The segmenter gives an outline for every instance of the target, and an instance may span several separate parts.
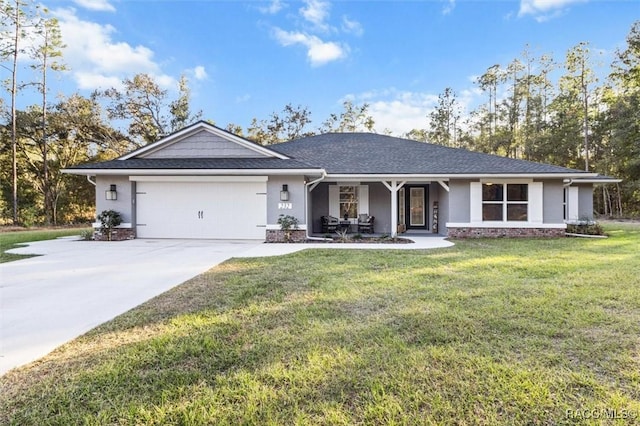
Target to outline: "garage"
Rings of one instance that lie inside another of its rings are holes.
[[[239,176],[215,177],[139,177],[132,176],[131,180],[135,182],[136,230],[138,238],[178,238],[211,239],[264,239],[267,219],[266,193],[267,177],[243,177]]]

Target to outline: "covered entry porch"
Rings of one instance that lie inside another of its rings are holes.
[[[379,235],[388,235],[394,237],[405,232],[446,235],[446,229],[440,217],[447,217],[449,187],[445,180],[419,179],[379,179],[373,180],[340,178],[323,180],[310,186],[308,196],[308,221],[310,234],[321,236],[327,233],[327,229],[323,225],[323,218],[330,217],[338,219],[340,223],[339,228],[352,233],[359,233],[358,221],[366,216],[374,216],[373,233]]]

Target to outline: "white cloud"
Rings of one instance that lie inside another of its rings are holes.
[[[122,82],[120,78],[112,76],[108,76],[98,73],[86,72],[82,71],[78,71],[73,74],[77,84],[80,89],[87,90],[93,90],[97,88],[104,88],[102,89],[111,88],[122,89]]]
[[[242,103],[248,102],[251,98],[251,95],[247,94],[244,94],[244,95],[236,97],[235,102],[239,104]]]
[[[374,118],[376,132],[382,132],[387,129],[397,136],[403,135],[414,129],[429,129],[429,115],[434,109],[438,102],[438,94],[422,92],[401,91],[393,88],[383,90],[371,91],[355,95],[346,95],[344,100],[350,99],[357,104],[369,103],[369,114]],[[456,93],[456,99],[463,112],[471,110],[482,96],[482,92],[475,87]]]
[[[376,131],[381,132],[388,129],[396,136],[402,135],[413,129],[420,129],[428,127],[428,121],[427,116],[436,104],[438,99],[437,95],[427,93],[400,91],[394,88],[371,91],[355,95],[347,95],[344,99],[348,99],[357,104],[369,103],[369,114],[374,118]]]
[[[520,17],[527,15],[531,15],[535,17],[535,19],[541,22],[548,20],[561,15],[564,9],[571,4],[587,2],[589,0],[521,0],[518,15]]]
[[[115,12],[116,10],[114,6],[110,4],[107,0],[73,0],[73,2],[79,6],[90,10],[97,11]]]
[[[445,15],[447,15],[451,13],[455,7],[456,3],[456,0],[445,0],[445,4],[446,3],[442,10],[442,14]]]
[[[259,11],[265,14],[275,15],[276,14],[285,7],[281,0],[272,0],[270,4],[268,6],[262,7],[258,7]]]
[[[100,24],[79,19],[73,9],[59,9],[53,12],[58,19],[62,36],[67,46],[64,50],[64,58],[79,86],[84,89],[105,89],[114,86],[113,82],[140,73],[146,73],[153,76],[157,83],[163,87],[170,88],[175,86],[176,82],[174,78],[162,73],[159,66],[154,60],[154,52],[146,46],[132,46],[125,42],[118,42],[112,39],[117,30],[113,26]]]
[[[196,66],[193,70],[194,76],[196,80],[205,80],[208,76],[204,66]]]
[[[364,32],[362,25],[358,21],[350,20],[347,16],[343,16],[342,23],[342,28],[343,32],[353,34],[357,36],[362,36]]]
[[[312,66],[321,66],[333,61],[341,59],[347,56],[348,50],[348,46],[333,42],[328,42],[322,41],[319,37],[299,32],[288,32],[276,27],[273,31],[273,35],[282,46],[302,45],[307,48],[307,56]]]
[[[325,21],[329,16],[330,3],[319,0],[304,0],[305,6],[299,10],[303,18],[314,25],[318,29],[325,31],[329,28]]]

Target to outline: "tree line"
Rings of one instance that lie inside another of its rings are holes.
[[[140,74],[124,79],[119,87],[95,92],[88,96],[77,94],[48,99],[50,73],[60,73],[67,69],[62,56],[64,46],[57,21],[37,4],[26,0],[0,0],[0,65],[9,76],[3,84],[9,100],[0,99],[0,224],[56,224],[93,221],[94,188],[86,178],[61,173],[62,169],[75,164],[113,159],[131,150],[153,142],[202,118],[202,111],[191,111],[189,81],[183,75],[178,82],[174,98],[149,75]],[[625,48],[618,52],[606,80],[600,83],[593,69],[593,53],[588,43],[582,43],[570,50],[561,64],[548,55],[535,56],[527,49],[509,64],[491,66],[475,82],[487,100],[475,110],[466,112],[453,89],[447,87],[439,96],[437,105],[425,118],[425,127],[408,131],[400,136],[417,140],[592,171],[625,179],[622,184],[603,186],[596,201],[597,212],[609,215],[640,215],[640,26],[640,22],[632,26]],[[264,119],[254,118],[246,129],[232,122],[223,127],[229,131],[265,145],[326,132],[376,131],[369,104],[358,104],[348,100],[343,102],[341,113],[331,114],[315,129],[309,108],[291,103]],[[18,96],[36,91],[41,101],[22,110],[16,107]]]
[[[562,61],[557,61],[550,55],[535,56],[526,47],[521,56],[505,65],[501,64],[491,65],[475,82],[485,97],[485,102],[476,109],[464,115],[455,91],[448,87],[439,96],[438,105],[430,115],[430,125],[424,129],[413,129],[407,136],[416,139],[527,160],[548,163],[602,174],[623,179],[621,185],[605,185],[597,187],[596,210],[601,214],[619,216],[640,216],[640,20],[632,25],[624,47],[616,52],[607,76],[601,81],[594,69],[597,54],[589,43],[583,42],[569,50]]]

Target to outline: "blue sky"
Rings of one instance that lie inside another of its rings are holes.
[[[152,74],[162,86],[175,93],[176,83],[182,73],[190,79],[193,109],[202,109],[204,118],[214,120],[221,128],[232,122],[247,128],[252,118],[265,119],[274,111],[279,112],[288,103],[309,107],[316,128],[331,112],[340,113],[344,99],[370,103],[378,132],[388,128],[396,134],[427,126],[426,116],[445,87],[453,88],[462,102],[470,108],[485,100],[472,81],[494,63],[506,64],[520,55],[527,43],[535,55],[547,53],[562,61],[567,50],[581,41],[589,41],[605,67],[609,65],[616,49],[623,46],[632,23],[640,18],[640,3],[636,0],[524,0],[518,1],[424,0],[260,1],[81,0],[67,1],[57,0],[44,3],[60,21],[66,47],[65,60],[71,70],[52,82],[52,93],[90,93],[93,89],[117,86],[122,79],[140,72]]]

